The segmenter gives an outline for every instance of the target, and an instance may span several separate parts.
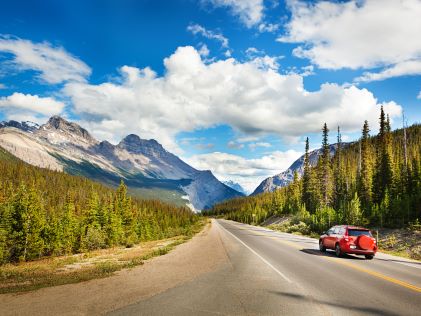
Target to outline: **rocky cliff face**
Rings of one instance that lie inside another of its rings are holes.
[[[210,171],[198,171],[173,154],[164,149],[156,140],[146,140],[132,134],[127,136],[118,144],[114,145],[106,141],[100,142],[90,135],[88,131],[80,126],[55,115],[44,125],[38,126],[27,123],[9,122],[3,122],[0,126],[0,145],[19,158],[34,165],[86,176],[93,179],[113,184],[121,178],[125,180],[129,187],[140,188],[172,190],[187,194],[189,203],[197,210],[201,210],[223,200],[243,195],[218,181]]]

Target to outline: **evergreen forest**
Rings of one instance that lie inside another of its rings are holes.
[[[322,129],[322,153],[316,166],[311,166],[309,160],[309,139],[306,138],[304,164],[304,172],[301,178],[295,173],[292,183],[273,192],[226,201],[216,205],[205,213],[212,216],[219,216],[249,224],[258,224],[272,216],[292,216],[295,223],[301,225],[310,232],[320,233],[335,224],[350,224],[374,227],[388,227],[395,228],[404,227],[411,223],[418,223],[421,218],[421,125],[416,124],[409,127],[391,131],[389,118],[381,107],[379,122],[379,133],[371,137],[368,121],[363,122],[360,140],[350,143],[342,143],[339,126],[334,132],[337,136],[336,153],[332,156],[330,152],[328,140],[330,130],[325,123]]]
[[[46,256],[55,256],[83,252],[95,249],[117,246],[132,246],[141,241],[155,240],[189,233],[199,218],[187,208],[172,206],[156,200],[145,200],[129,197],[123,180],[117,190],[112,189],[82,177],[73,176],[60,172],[43,169],[24,163],[0,148],[0,263],[28,261]]]

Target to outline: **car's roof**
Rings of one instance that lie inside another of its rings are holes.
[[[369,230],[369,229],[357,226],[349,225],[335,225],[338,227],[342,227],[350,229],[361,230]]]

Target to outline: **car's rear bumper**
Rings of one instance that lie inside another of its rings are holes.
[[[375,255],[377,251],[377,249],[370,250],[354,249],[353,249],[349,247],[343,247],[342,250],[345,253],[351,254],[364,255]]]

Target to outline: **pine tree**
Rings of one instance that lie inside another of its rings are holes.
[[[322,153],[320,161],[319,179],[320,181],[320,189],[322,197],[322,204],[326,206],[326,205],[330,205],[331,201],[332,193],[332,177],[331,172],[332,174],[330,155],[330,146],[328,140],[328,136],[329,130],[325,122],[322,131]]]
[[[375,184],[374,191],[375,203],[381,203],[384,197],[385,197],[386,191],[390,191],[392,183],[392,166],[390,142],[390,124],[389,119],[386,120],[384,111],[382,105],[381,109],[380,120],[380,127],[378,137],[376,164]]]
[[[66,202],[64,206],[63,214],[60,227],[63,240],[62,241],[62,249],[65,254],[71,254],[76,248],[76,244],[77,234],[76,229],[77,225],[75,215],[75,206],[71,195],[67,195]]]
[[[313,206],[312,203],[312,192],[311,169],[309,158],[309,139],[307,136],[305,144],[305,149],[303,173],[303,182],[302,199],[307,209],[307,210],[311,210]]]
[[[370,147],[369,138],[370,137],[369,133],[370,131],[367,119],[364,123],[362,131],[361,144],[361,171],[359,175],[359,195],[361,198],[361,202],[363,209],[367,210],[371,207],[372,199],[372,179],[373,175],[371,155],[372,156]]]
[[[347,192],[344,166],[343,162],[342,153],[342,140],[340,131],[340,127],[338,126],[337,142],[336,151],[334,158],[334,173],[333,177],[334,183],[334,191],[333,198],[334,202],[333,205],[336,210],[339,210],[341,206],[345,201]]]
[[[45,220],[43,216],[44,211],[42,207],[41,202],[34,188],[27,189],[25,186],[21,185],[16,196],[15,197],[13,205],[12,224],[12,237],[13,243],[12,258],[15,260],[24,261],[36,258],[42,256],[44,249],[44,241],[42,238],[42,232],[45,227]]]

